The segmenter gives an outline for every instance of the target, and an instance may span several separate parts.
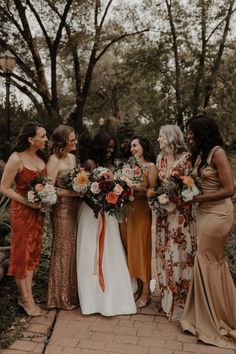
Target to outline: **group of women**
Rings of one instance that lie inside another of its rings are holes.
[[[136,313],[137,308],[145,307],[151,300],[150,281],[152,277],[151,265],[152,243],[151,231],[152,221],[152,214],[147,201],[147,189],[163,185],[175,174],[184,175],[192,174],[199,178],[201,186],[201,193],[190,201],[174,208],[168,213],[156,215],[156,252],[157,276],[161,298],[161,307],[170,320],[179,320],[184,331],[190,332],[203,342],[226,348],[236,348],[236,291],[224,255],[224,243],[234,221],[233,205],[230,198],[234,193],[234,182],[229,161],[223,147],[223,141],[215,121],[211,118],[201,115],[190,119],[187,124],[186,136],[191,148],[191,154],[187,149],[182,131],[177,125],[161,126],[158,139],[160,152],[156,159],[152,145],[149,140],[139,136],[132,137],[128,147],[129,155],[136,157],[143,174],[142,182],[132,185],[134,199],[131,210],[120,224],[111,215],[105,215],[105,236],[103,248],[103,259],[99,270],[97,266],[99,247],[98,241],[99,215],[96,204],[85,198],[81,198],[80,193],[66,189],[62,177],[74,169],[78,163],[72,152],[76,151],[77,137],[74,130],[70,126],[61,125],[55,129],[50,139],[50,156],[47,160],[43,151],[47,138],[45,129],[35,122],[27,123],[22,129],[4,171],[1,182],[1,191],[12,200],[11,209],[12,242],[10,263],[8,274],[14,276],[19,292],[19,305],[31,316],[40,316],[40,309],[35,302],[32,292],[33,271],[38,267],[43,230],[44,210],[41,204],[27,202],[24,196],[28,185],[38,174],[47,174],[57,189],[58,201],[53,207],[51,213],[53,236],[48,288],[48,308],[58,308],[68,310],[75,308],[79,303],[83,314],[100,313],[106,316]],[[114,170],[116,142],[108,133],[100,132],[93,139],[88,153],[89,159],[84,164],[85,170],[90,171],[100,166]]]

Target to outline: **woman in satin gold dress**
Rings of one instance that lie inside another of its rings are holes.
[[[203,342],[224,348],[236,348],[236,290],[224,254],[224,247],[227,236],[233,224],[234,218],[233,204],[230,198],[234,193],[234,182],[230,164],[223,147],[223,141],[215,121],[211,118],[202,115],[190,119],[187,125],[187,137],[193,148],[193,158],[195,165],[195,173],[200,177],[202,193],[194,198],[193,202],[199,202],[196,219],[197,225],[197,235],[198,249],[195,258],[193,276],[187,297],[183,314],[180,322],[183,330],[190,332]]]
[[[157,169],[155,165],[156,158],[151,144],[146,138],[135,136],[130,140],[129,147],[129,152],[132,156],[136,157],[143,172],[143,180],[142,184],[137,185],[132,185],[134,192],[133,210],[128,213],[126,220],[120,223],[121,238],[127,255],[128,266],[131,278],[138,279],[138,289],[136,293],[136,304],[137,308],[145,307],[151,300],[150,284],[151,276],[151,228],[152,218],[151,211],[148,204],[146,193],[148,188],[157,186]]]
[[[74,191],[67,190],[62,178],[76,167],[76,161],[75,157],[71,152],[76,150],[77,138],[72,127],[64,125],[59,125],[53,132],[51,139],[51,149],[52,154],[48,160],[47,169],[48,175],[57,188],[58,202],[53,206],[51,216],[53,235],[52,247],[49,272],[48,293],[48,299],[47,304],[48,308],[59,308],[65,310],[71,310],[78,305],[77,274],[76,276],[76,244],[77,222],[77,217],[80,200],[80,194]]]

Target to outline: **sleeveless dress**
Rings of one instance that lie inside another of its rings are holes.
[[[48,292],[48,299],[47,304],[48,308],[58,308],[66,310],[70,310],[74,308],[78,305],[78,295],[76,269],[76,243],[77,221],[79,202],[80,204],[79,198],[73,197],[59,197],[57,203],[52,207],[51,218],[53,234],[52,247],[49,271]],[[66,169],[59,172],[55,185],[57,187],[63,187],[61,180],[64,174],[67,174],[70,170]]]
[[[119,229],[117,220],[113,217],[105,213],[106,226],[105,231],[105,235],[104,250],[102,262],[102,269],[105,285],[105,290],[103,291],[100,285],[98,275],[95,271],[97,243],[98,219],[95,218],[93,210],[83,201],[79,213],[78,237],[77,246],[77,267],[78,283],[79,299],[82,313],[85,314],[99,313],[105,316],[123,315],[136,313],[136,306],[134,302],[130,276],[128,270],[125,255],[120,237]]]
[[[190,204],[180,210],[176,207],[173,211],[163,216],[157,213],[156,236],[156,244],[157,274],[161,297],[161,302],[162,308],[169,320],[179,320],[182,314],[192,275],[194,257],[196,250],[196,233],[195,220]],[[158,177],[161,183],[165,183],[165,179],[173,174],[182,175],[189,175],[192,169],[191,156],[189,153],[184,153],[175,161],[168,171],[167,166],[167,158],[159,156],[157,160]]]
[[[230,198],[217,201],[205,202],[200,203],[197,213],[197,229],[198,249],[195,257],[193,277],[188,294],[181,322],[182,329],[188,331],[197,336],[198,339],[206,343],[215,345],[224,348],[232,348],[236,349],[236,290],[224,256],[224,247],[227,236],[233,224],[234,218],[233,205]],[[221,185],[217,171],[211,166],[211,162],[213,154],[218,147],[216,147],[210,152],[207,162],[207,166],[201,169],[201,179],[202,193],[210,194],[220,189]]]
[[[132,210],[128,214],[126,218],[120,225],[121,238],[127,255],[128,266],[131,278],[137,278],[144,282],[149,282],[151,279],[151,228],[152,218],[151,211],[148,204],[146,194],[145,192],[134,191],[134,200],[132,203]],[[143,186],[147,188],[148,187],[147,176],[144,171],[144,179]]]
[[[40,259],[41,244],[42,240],[44,223],[44,216],[45,214],[38,209],[34,209],[28,206],[13,200],[12,199],[10,210],[11,232],[11,247],[10,262],[8,271],[8,275],[13,276],[18,279],[25,279],[28,271],[33,271],[38,267]],[[26,196],[28,189],[28,185],[39,175],[46,174],[46,167],[41,171],[35,170],[31,170],[23,166],[22,171],[17,174],[15,180],[16,192],[22,196]]]

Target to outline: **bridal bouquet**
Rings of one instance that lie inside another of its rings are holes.
[[[50,206],[56,203],[57,201],[57,196],[55,187],[51,184],[50,185],[50,180],[47,176],[43,175],[39,175],[34,179],[32,180],[28,187],[26,198],[27,201],[33,203],[40,203],[44,206]]]
[[[181,204],[191,201],[196,195],[200,194],[200,189],[199,189],[195,180],[192,176],[180,175],[173,173],[171,177],[162,182],[156,189],[150,188],[147,193],[147,197],[149,205],[151,209],[157,211],[163,215],[170,213],[175,210],[176,207],[181,208]]]
[[[63,177],[61,181],[63,185],[66,189],[73,190],[80,193],[84,194],[87,191],[89,183],[89,174],[83,169],[78,166],[79,167],[77,167],[65,175]]]
[[[89,178],[90,182],[89,186],[85,195],[87,199],[91,199],[93,203],[97,205],[100,211],[106,212],[111,215],[116,217],[118,221],[122,220],[122,219],[126,213],[128,204],[133,198],[132,194],[132,190],[127,183],[123,180],[114,175],[108,168],[98,167],[92,171]]]

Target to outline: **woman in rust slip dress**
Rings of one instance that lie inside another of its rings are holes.
[[[200,340],[206,343],[225,348],[232,348],[236,349],[236,290],[224,256],[224,247],[226,238],[233,224],[234,218],[233,205],[230,198],[234,193],[234,183],[230,164],[223,148],[223,141],[215,121],[211,118],[202,115],[191,119],[187,125],[187,136],[189,141],[193,148],[193,158],[195,155],[195,172],[200,178],[201,182],[202,194],[194,198],[193,202],[199,202],[196,218],[197,226],[197,235],[198,249],[195,257],[193,275],[186,301],[184,311],[180,322],[183,329],[195,335]]]
[[[40,316],[40,309],[35,303],[32,293],[32,283],[33,273],[38,266],[39,262],[44,221],[44,214],[40,204],[28,202],[25,197],[27,192],[28,185],[39,175],[46,174],[46,169],[44,155],[42,150],[47,140],[46,131],[41,125],[36,122],[29,122],[22,127],[13,150],[14,151],[10,157],[5,167],[1,182],[1,192],[7,196],[12,200],[10,212],[11,220],[11,249],[10,262],[8,274],[14,276],[15,280],[20,296],[18,302],[19,306],[23,308],[28,316]],[[15,189],[12,188],[15,183]]]
[[[74,191],[66,189],[65,184],[62,179],[76,167],[76,161],[75,157],[71,152],[76,151],[77,138],[73,128],[65,125],[59,125],[53,132],[51,139],[51,143],[50,150],[52,154],[49,159],[47,166],[48,175],[57,188],[58,202],[53,206],[51,216],[53,235],[52,247],[49,272],[48,295],[48,299],[47,304],[48,308],[59,308],[65,310],[71,310],[78,306],[78,295],[76,269],[76,243],[77,221],[77,216],[80,199],[80,194]]]

